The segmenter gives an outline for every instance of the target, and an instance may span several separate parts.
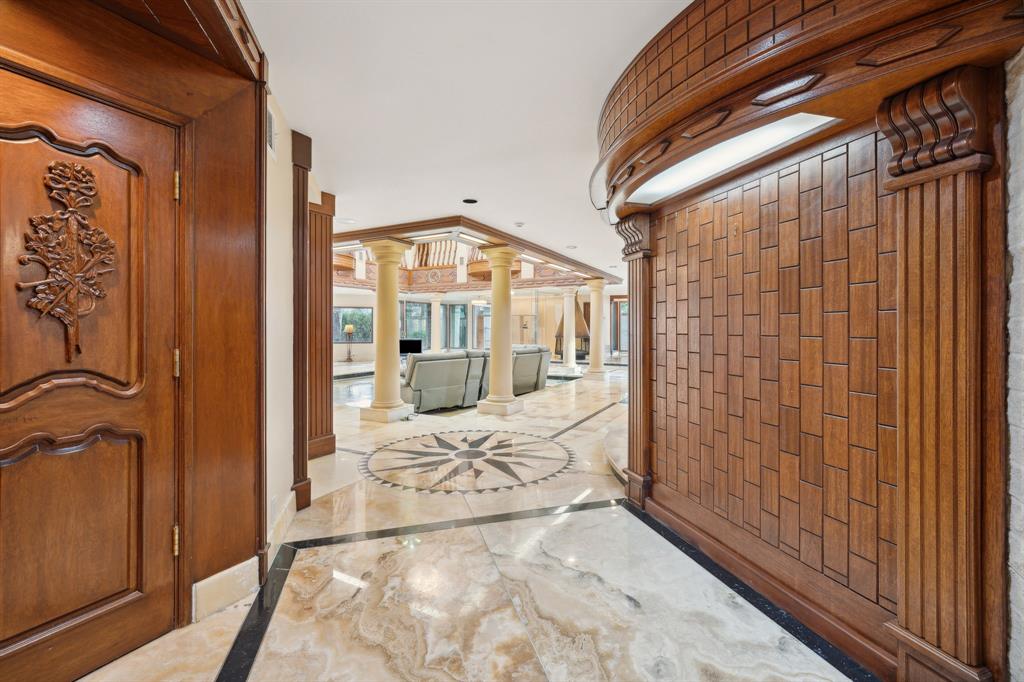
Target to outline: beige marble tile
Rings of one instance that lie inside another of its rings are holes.
[[[615,508],[479,526],[550,680],[580,682],[592,680],[845,680],[838,671],[625,510]]]
[[[252,602],[251,596],[199,622],[171,632],[118,659],[83,678],[83,682],[141,682],[173,680],[177,682],[198,682],[216,679],[218,673]]]
[[[538,484],[504,491],[473,495],[466,495],[465,499],[475,517],[580,503],[591,501],[611,499],[623,497],[624,491],[623,485],[610,474],[592,474],[576,470]]]
[[[376,530],[458,519],[470,518],[472,514],[462,495],[455,494],[410,492],[389,488],[368,480],[360,480],[314,500],[311,506],[297,513],[286,536],[287,541],[330,536],[370,530]]]
[[[301,551],[297,556],[249,679],[254,681],[323,680],[351,680],[361,682],[388,680],[544,680],[544,674],[523,625],[519,620],[478,531],[473,527]]]

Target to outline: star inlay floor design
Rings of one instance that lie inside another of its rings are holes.
[[[511,489],[537,483],[554,477],[571,467],[574,461],[574,454],[569,448],[550,438],[517,432],[488,430],[461,430],[433,433],[399,440],[385,445],[362,459],[360,469],[364,476],[375,482],[388,487],[432,493],[480,493]]]

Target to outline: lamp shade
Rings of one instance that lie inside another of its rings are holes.
[[[344,327],[344,333],[349,334],[353,334],[355,330],[355,328],[353,324],[346,324]]]

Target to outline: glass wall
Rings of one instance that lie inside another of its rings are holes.
[[[373,343],[373,307],[343,307],[337,306],[333,308],[332,328],[333,343],[346,343],[350,341],[344,331],[345,325],[352,324],[355,329],[351,339],[351,343]]]
[[[623,353],[628,352],[629,343],[628,336],[628,318],[629,314],[628,309],[629,304],[627,300],[612,300],[613,315],[612,319],[613,325],[612,351]]]
[[[463,349],[467,347],[468,331],[468,317],[466,304],[442,304],[442,347],[450,349]]]
[[[490,315],[490,305],[481,305],[473,304],[473,319],[474,327],[473,331],[474,339],[474,348],[481,349],[490,349],[491,322]]]
[[[400,317],[401,323],[400,338],[422,339],[424,348],[430,348],[430,303],[413,302],[408,301],[401,304],[402,309]]]

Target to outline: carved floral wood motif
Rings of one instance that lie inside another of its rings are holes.
[[[65,360],[71,362],[75,354],[81,354],[79,319],[94,311],[98,299],[105,297],[107,292],[102,283],[103,276],[114,271],[116,245],[101,227],[90,224],[89,219],[81,210],[92,205],[98,194],[93,171],[81,164],[57,161],[49,165],[43,184],[49,190],[49,196],[64,207],[51,214],[34,216],[29,219],[32,231],[25,233],[25,254],[18,258],[22,266],[39,265],[46,271],[42,279],[15,283],[19,290],[32,289],[33,295],[25,302],[28,307],[39,312],[40,317],[51,316],[63,323],[65,328]]]

